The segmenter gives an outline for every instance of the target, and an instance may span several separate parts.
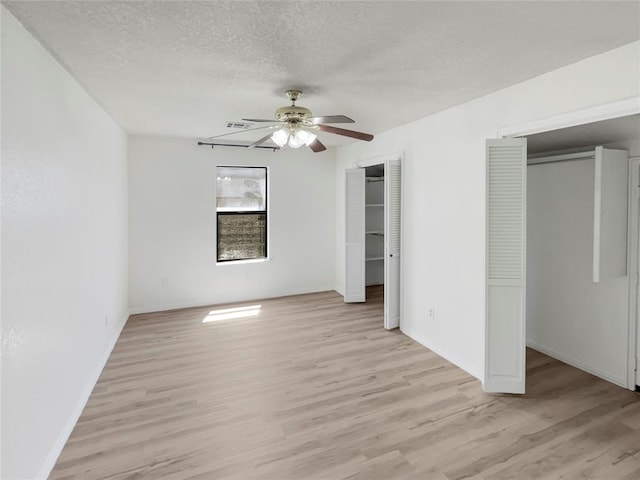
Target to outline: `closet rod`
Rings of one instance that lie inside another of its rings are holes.
[[[547,156],[535,158],[529,158],[526,163],[529,165],[546,163],[567,161],[580,160],[595,159],[595,149],[585,152],[581,152],[566,154]]]
[[[373,178],[366,178],[366,180],[368,183],[373,182],[379,182],[384,181],[384,177],[377,177]]]

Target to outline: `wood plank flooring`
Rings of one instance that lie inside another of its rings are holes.
[[[640,480],[640,396],[601,380],[534,351],[528,351],[526,396],[484,395],[478,381],[399,332],[382,329],[382,290],[369,289],[369,303],[345,305],[335,291],[238,304],[131,316],[78,423],[51,474],[50,479],[405,479],[436,480],[567,479]],[[219,313],[215,310],[261,305],[258,308]],[[221,320],[223,314],[239,318]]]

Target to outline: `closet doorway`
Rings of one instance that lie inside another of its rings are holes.
[[[384,164],[365,167],[365,285],[369,292],[384,289],[384,261],[385,257],[384,218],[385,197],[384,186]]]
[[[640,115],[634,113],[564,128],[525,135],[515,133],[527,131],[522,127],[500,135],[505,139],[488,141],[487,200],[487,273],[486,365],[483,386],[486,391],[524,393],[525,345],[607,380],[633,390],[639,379],[636,362],[640,337],[638,310],[638,208],[640,172],[636,172],[640,155]],[[506,271],[520,282],[520,290],[513,289],[515,280],[503,277],[506,254],[517,250],[512,266],[522,262],[522,269]],[[506,233],[513,232],[511,248],[504,249],[504,214],[521,212],[510,220]],[[520,182],[518,198],[511,197],[505,205],[500,205],[505,193],[495,190],[496,186],[513,195],[516,179]],[[511,156],[508,166],[504,162],[505,154]]]
[[[365,302],[367,287],[373,290],[382,288],[384,299],[384,328],[389,329],[399,328],[401,319],[401,201],[402,183],[400,154],[388,157],[359,162],[354,169],[346,169],[345,212],[346,223],[345,228],[345,303]]]

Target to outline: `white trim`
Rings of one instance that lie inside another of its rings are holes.
[[[602,208],[603,186],[603,168],[602,164],[603,160],[603,147],[599,146],[596,150],[594,169],[594,203],[593,214],[594,218],[593,223],[593,240],[592,244],[593,248],[592,279],[593,283],[600,283],[601,274],[602,238],[602,221],[603,213]]]
[[[42,479],[46,480],[50,474],[66,443],[86,405],[93,390],[97,382],[130,315],[128,312],[121,320],[119,327],[115,332],[96,367],[91,374],[83,390],[66,423],[54,444],[51,448],[36,477],[36,480]]]
[[[481,368],[468,362],[457,355],[452,353],[445,348],[433,342],[427,340],[410,330],[408,330],[401,325],[401,329],[402,333],[449,362],[465,371],[477,379],[481,381],[483,376],[483,372]]]
[[[354,168],[364,168],[377,165],[383,164],[389,160],[399,160],[403,163],[404,156],[404,152],[400,151],[361,160],[354,162]]]
[[[246,264],[263,263],[273,260],[267,256],[262,258],[248,259],[228,260],[230,261],[216,262],[215,265],[218,266],[224,266],[231,265]]]
[[[633,391],[638,383],[636,369],[636,359],[640,354],[640,345],[637,340],[640,327],[640,315],[638,315],[638,286],[637,282],[639,270],[640,228],[639,222],[640,186],[640,157],[629,158],[628,232],[628,250],[627,262],[629,302],[628,314],[628,349],[627,388]]]
[[[579,369],[613,383],[622,387],[626,387],[626,378],[618,378],[580,362],[548,348],[542,346],[531,340],[527,340],[527,346],[546,355]]]
[[[583,109],[514,126],[502,128],[497,133],[497,138],[525,136],[590,123],[636,114],[640,113],[640,97],[629,98],[606,104]]]

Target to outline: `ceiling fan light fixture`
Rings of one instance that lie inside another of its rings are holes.
[[[302,130],[298,130],[295,134],[295,137],[304,144],[308,146],[317,138],[317,135],[312,132],[308,130],[300,129]]]
[[[305,136],[301,133],[305,132],[303,130],[299,130],[292,132],[291,135],[290,134],[288,143],[289,147],[296,149],[304,145],[305,145]]]
[[[282,128],[277,130],[273,133],[271,138],[274,143],[280,147],[284,147],[289,139],[290,136],[288,128]]]
[[[274,143],[280,147],[287,145],[291,148],[296,149],[301,147],[304,145],[309,146],[318,136],[312,132],[302,128],[298,128],[287,126],[277,130],[272,134],[271,138]]]

